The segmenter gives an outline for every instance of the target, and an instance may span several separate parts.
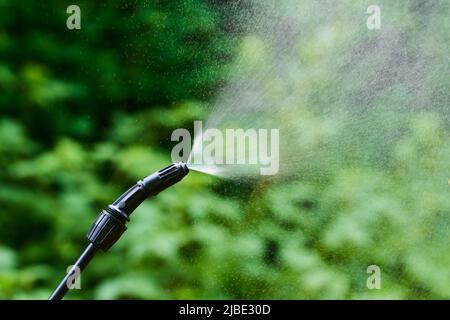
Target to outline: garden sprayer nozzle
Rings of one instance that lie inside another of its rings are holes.
[[[150,175],[139,181],[99,214],[88,232],[87,237],[90,243],[78,260],[69,271],[66,276],[50,297],[49,300],[62,299],[67,291],[74,274],[83,270],[98,250],[106,251],[117,241],[127,228],[126,225],[132,212],[148,197],[155,196],[162,191],[182,180],[189,172],[187,165],[182,162],[174,163]]]
[[[187,175],[189,171],[185,163],[180,162],[178,163],[174,163],[150,175],[139,181],[132,187],[119,197],[110,207],[117,209],[122,213],[128,216],[148,197],[156,195],[167,188],[180,181],[183,177]]]
[[[129,217],[134,210],[148,197],[155,196],[162,191],[176,183],[182,180],[182,178],[188,174],[189,170],[185,163],[174,163],[146,177],[138,182],[124,193],[106,209],[101,212],[93,224],[87,236],[89,241],[104,251],[108,250],[120,237],[126,229],[125,224],[129,221]]]

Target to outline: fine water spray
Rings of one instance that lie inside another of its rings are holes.
[[[86,267],[98,250],[107,251],[121,236],[127,228],[126,225],[132,212],[147,198],[154,196],[183,179],[189,172],[188,166],[182,162],[174,163],[150,175],[139,181],[124,193],[105,209],[101,211],[88,232],[87,237],[90,243],[75,263],[70,269],[67,274],[51,295],[48,300],[58,300],[62,299],[69,289],[69,282]]]

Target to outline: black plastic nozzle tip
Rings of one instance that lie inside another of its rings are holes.
[[[178,165],[183,169],[186,174],[188,174],[189,173],[189,169],[186,163],[182,162],[178,162]]]
[[[182,180],[189,172],[189,170],[186,164],[182,162],[177,163],[173,163],[168,166],[149,176],[142,180],[143,185],[150,195],[155,195],[165,189]]]
[[[164,184],[167,184],[172,185],[172,180],[177,180],[174,182],[177,182],[181,180],[184,176],[186,176],[189,171],[189,170],[186,164],[182,162],[178,162],[180,163],[173,163],[162,169],[157,172],[157,173]]]
[[[179,162],[175,164],[179,166],[181,171],[185,173],[183,174],[186,175],[189,173],[189,169],[186,163],[182,162]]]

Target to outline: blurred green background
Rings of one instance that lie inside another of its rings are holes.
[[[66,27],[68,1],[0,0],[0,299],[46,299],[86,245],[85,234],[99,211],[135,181],[169,163],[172,131],[180,127],[191,128],[193,120],[206,118],[219,88],[232,77],[234,57],[244,56],[253,42],[233,20],[233,12],[247,2],[186,0],[160,1],[76,1],[82,11],[82,30],[69,31]],[[443,115],[449,106],[450,78],[438,67],[427,69],[425,80],[441,99],[432,100],[428,108],[396,127],[400,121],[384,121],[379,114],[368,114],[384,128],[378,139],[384,140],[383,134],[402,131],[401,138],[380,149],[380,142],[358,144],[359,150],[332,145],[322,163],[315,157],[305,157],[301,167],[308,173],[295,180],[232,182],[192,172],[183,182],[142,205],[132,216],[128,231],[107,254],[99,254],[81,277],[82,290],[70,290],[68,297],[92,299],[175,299],[262,298],[273,299],[450,298],[450,190],[448,186],[450,163],[449,122]],[[320,62],[333,67],[333,56],[310,38],[299,53],[306,66],[302,78],[313,92],[332,91],[338,85],[329,80],[330,67],[316,68]],[[448,5],[445,10],[416,32],[416,36],[448,59],[448,42],[431,43],[436,32],[448,41]],[[321,127],[322,119],[305,109],[302,123],[308,128],[318,128],[304,144],[320,153],[324,150],[318,140],[339,120],[332,117]],[[381,267],[382,289],[368,291],[366,268],[373,263]],[[421,1],[405,1],[405,9],[416,12],[409,17],[421,22],[424,12],[414,7]],[[357,124],[343,133],[350,146],[358,139]],[[309,103],[327,103],[326,97],[311,93]],[[380,166],[380,158],[390,160]],[[353,84],[350,73],[346,82]]]

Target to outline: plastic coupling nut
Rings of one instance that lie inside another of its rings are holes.
[[[125,224],[129,220],[127,216],[122,212],[113,206],[109,206],[108,209],[102,211],[98,216],[92,225],[87,235],[88,240],[96,246],[103,251],[107,251],[121,236],[125,232],[127,228]]]

